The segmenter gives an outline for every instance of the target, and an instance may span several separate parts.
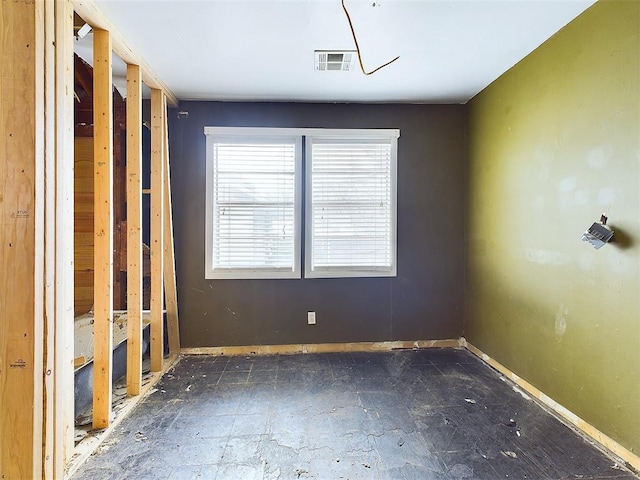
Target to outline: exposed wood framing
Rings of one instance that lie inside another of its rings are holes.
[[[75,316],[81,315],[93,310],[94,266],[93,223],[94,219],[94,194],[93,115],[93,85],[88,91],[84,86],[89,81],[93,84],[93,68],[74,55],[74,65],[75,75],[74,90],[80,101],[74,102],[75,140],[75,173],[74,177],[75,197],[75,282]],[[114,235],[114,253],[122,253],[114,259],[113,290],[113,307],[117,310],[126,308],[126,185],[126,103],[116,89],[113,89],[113,189]]]
[[[53,205],[53,215],[45,214],[45,284],[44,359],[47,370],[53,368],[55,361],[55,341],[56,273],[55,269],[56,255],[56,244],[55,240],[56,228],[55,203],[56,191],[56,175],[45,175],[45,206]],[[44,98],[44,108],[46,112],[55,112],[56,105],[55,90],[55,48],[53,44],[55,40],[55,13],[51,3],[43,3],[45,37],[43,42],[45,63],[44,76],[45,81]],[[52,478],[54,474],[54,443],[55,417],[54,413],[55,391],[53,375],[44,375],[43,421],[44,444],[43,458],[44,478]],[[45,170],[47,173],[56,171],[56,143],[55,139],[56,121],[55,115],[45,115],[45,138],[44,149]]]
[[[567,423],[575,427],[594,440],[607,450],[620,458],[637,471],[640,470],[640,457],[624,447],[614,440],[566,408],[556,402],[541,391],[536,387],[520,377],[512,371],[480,350],[476,347],[462,339],[463,345],[470,351],[476,355],[486,363],[497,370],[515,383],[526,392],[557,414]]]
[[[0,2],[1,60],[3,66],[0,78],[0,130],[3,139],[0,154],[0,196],[0,265],[0,319],[11,319],[0,323],[0,478],[63,478],[65,464],[73,452],[73,284],[73,160],[74,156],[73,71],[73,0],[39,1],[13,0]],[[100,263],[95,320],[95,377],[94,426],[101,427],[109,423],[111,398],[112,262],[112,134],[111,42],[109,32],[95,30],[94,61],[96,72],[96,162],[97,208],[95,238],[99,250],[95,262]],[[150,78],[149,83],[165,90],[144,67],[141,74]],[[168,369],[175,356],[163,367]]]
[[[164,223],[164,174],[165,166],[164,155],[166,106],[165,97],[162,91],[154,88],[151,92],[151,209],[150,229],[151,243],[150,247],[151,279],[151,301],[150,308],[151,312],[150,341],[151,371],[161,371],[164,351],[163,292]]]
[[[173,228],[170,172],[168,129],[168,122],[165,114],[165,128],[164,151],[165,162],[164,201],[164,283],[166,302],[168,339],[170,353],[179,353],[180,349],[176,278],[175,257]]]
[[[208,347],[192,348],[183,348],[180,353],[195,355],[201,354],[208,355],[227,355],[231,356],[246,355],[287,354],[312,353],[347,352],[364,352],[389,351],[398,349],[431,348],[440,348],[445,347],[462,348],[461,341],[457,339],[439,340],[401,341],[369,342],[341,343],[309,344],[262,345],[246,346]]]
[[[152,389],[162,377],[167,372],[176,365],[180,358],[178,355],[172,355],[166,361],[161,371],[154,373],[149,380],[141,389],[140,395],[126,399],[123,407],[119,409],[116,417],[107,429],[97,432],[92,432],[91,436],[83,440],[77,447],[73,457],[67,465],[65,478],[70,478],[112,432],[117,428],[121,421],[125,419],[134,408],[145,398],[147,394],[151,394]]]
[[[123,60],[128,64],[139,65],[141,69],[143,82],[152,88],[158,89],[163,91],[167,97],[169,103],[173,106],[177,106],[178,103],[176,98],[143,58],[132,49],[123,35],[118,30],[108,17],[100,10],[93,0],[74,0],[74,6],[77,13],[88,23],[95,29],[101,29],[110,31],[112,38],[113,51]]]
[[[44,43],[43,5],[25,1],[0,2],[0,15],[2,31],[0,53],[2,68],[0,79],[0,130],[2,134],[0,170],[0,238],[0,355],[0,478],[33,478],[42,476],[43,325],[44,247],[44,170],[41,165],[44,154]]]
[[[74,205],[73,175],[74,169],[74,98],[72,85],[74,81],[73,53],[73,7],[70,0],[59,0],[45,4],[47,9],[54,9],[55,23],[55,36],[52,44],[46,46],[55,52],[55,147],[55,204],[47,206],[47,215],[55,215],[55,314],[47,315],[48,323],[54,323],[54,341],[47,344],[54,347],[54,363],[45,369],[45,378],[53,377],[54,394],[52,408],[47,408],[53,412],[54,420],[52,440],[53,450],[51,457],[45,456],[45,465],[50,462],[53,475],[49,478],[62,478],[65,463],[72,457],[74,445],[74,384],[73,369],[74,347],[73,341],[74,329],[74,296],[73,283],[68,280],[73,279]],[[52,450],[45,443],[46,451]]]
[[[95,196],[94,233],[94,341],[93,428],[106,428],[110,422],[112,389],[111,383],[113,354],[112,349],[113,309],[112,297],[113,287],[113,149],[112,127],[113,123],[112,94],[112,74],[111,63],[112,53],[110,32],[103,30],[94,30],[94,192]]]
[[[60,478],[63,474],[65,459],[70,457],[73,447],[73,286],[68,280],[73,274],[73,91],[66,86],[73,80],[72,8],[69,1],[63,0],[57,2],[44,2],[44,47],[45,70],[44,110],[55,114],[45,115],[44,169],[47,173],[45,177],[45,301],[44,344],[45,362],[43,412],[44,447],[43,462],[45,478]]]
[[[74,77],[85,91],[88,97],[93,97],[93,80],[87,64],[78,55],[74,55]],[[91,122],[85,122],[88,123],[93,123]]]
[[[127,391],[129,395],[139,395],[141,390],[142,372],[142,280],[143,268],[142,245],[142,81],[140,67],[136,65],[127,65],[127,205],[127,326]]]
[[[126,253],[126,193],[127,189],[126,166],[126,102],[115,87],[113,93],[113,204],[114,226],[114,254],[121,252]],[[119,261],[114,257],[113,268],[113,308],[117,310],[126,309],[126,268],[121,270]]]
[[[74,137],[74,227],[74,308],[76,317],[93,310],[94,286],[94,170],[93,154],[94,149],[93,126],[91,126],[91,137]]]

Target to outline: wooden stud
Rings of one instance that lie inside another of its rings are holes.
[[[106,430],[95,432],[88,436],[77,446],[74,456],[67,465],[65,473],[65,479],[71,478],[77,471],[97,449],[102,443],[107,438],[115,431],[119,425],[148,394],[151,394],[154,387],[166,373],[176,366],[181,357],[178,355],[171,355],[166,361],[161,371],[151,374],[141,389],[140,395],[125,399],[123,405],[118,411],[117,416]]]
[[[56,131],[55,62],[55,13],[53,4],[45,1],[42,6],[44,11],[44,59],[45,63],[44,76],[45,83],[44,98],[45,118],[44,167],[46,172],[45,179],[45,229],[44,233],[45,259],[45,307],[44,340],[45,368],[50,373],[55,364],[56,292],[56,219],[55,211],[56,191],[56,176],[50,173],[56,172]],[[54,460],[55,444],[54,440],[55,426],[55,378],[53,374],[44,375],[43,424],[44,440],[43,469],[45,478],[54,478]]]
[[[0,14],[2,33],[0,89],[0,131],[2,138],[0,145],[0,226],[0,333],[0,478],[31,478],[42,477],[43,354],[44,218],[44,19],[40,2],[24,1],[0,2]]]
[[[165,160],[164,203],[164,281],[166,302],[168,339],[169,345],[169,349],[171,353],[179,353],[180,347],[176,278],[175,259],[173,228],[170,173],[169,149],[168,128],[168,122],[165,117],[165,130],[164,153]]]
[[[55,379],[55,391],[54,478],[61,478],[67,461],[72,457],[74,446],[74,299],[73,270],[74,215],[73,211],[74,199],[74,50],[73,23],[73,6],[71,0],[59,0],[54,2],[56,22],[55,46],[56,52],[56,165],[56,295],[55,362],[53,372]]]
[[[157,89],[151,89],[151,211],[150,230],[151,238],[150,253],[151,275],[151,297],[150,301],[151,319],[150,333],[151,361],[151,371],[157,372],[162,369],[164,351],[163,292],[163,263],[164,249],[163,245],[164,229],[164,143],[165,139],[164,128],[166,110],[163,91]]]
[[[73,284],[67,280],[73,275],[73,152],[69,153],[69,147],[73,145],[73,89],[68,87],[73,84],[73,31],[72,27],[73,11],[69,1],[44,2],[44,80],[45,136],[44,140],[45,196],[45,309],[46,315],[44,344],[45,360],[43,411],[44,453],[43,469],[45,478],[62,478],[65,460],[71,456],[73,444]]]
[[[45,313],[45,362],[43,410],[44,449],[43,468],[45,478],[62,478],[66,459],[71,457],[73,449],[73,424],[74,420],[73,401],[73,283],[67,280],[73,275],[73,92],[73,11],[70,1],[62,0],[58,2],[44,2],[44,79],[45,83],[44,100],[45,116],[44,161],[46,187],[45,192]]]
[[[127,179],[127,307],[127,389],[128,395],[139,395],[141,390],[142,374],[142,267],[142,113],[142,79],[139,65],[127,65],[127,159],[126,163]]]
[[[113,305],[112,299],[113,287],[113,181],[112,72],[111,65],[112,53],[110,32],[103,30],[94,30],[94,182],[95,204],[94,227],[94,276],[94,369],[93,390],[93,428],[97,429],[106,428],[110,422],[112,395],[112,355]]]
[[[142,79],[146,85],[152,88],[162,90],[168,98],[168,102],[173,106],[179,105],[177,99],[151,68],[147,62],[131,48],[126,39],[118,30],[110,20],[100,9],[96,4],[94,0],[74,0],[74,6],[75,10],[80,16],[95,29],[101,29],[109,31],[111,33],[113,45],[113,51],[124,61],[128,64],[138,65],[141,67]]]

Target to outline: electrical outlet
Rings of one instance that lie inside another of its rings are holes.
[[[308,314],[308,324],[311,325],[315,325],[316,323],[316,312],[314,311],[309,311]]]

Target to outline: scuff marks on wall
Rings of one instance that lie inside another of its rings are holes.
[[[525,257],[529,262],[541,264],[560,265],[565,265],[570,262],[567,254],[560,252],[539,249],[527,248],[523,248],[522,251]]]
[[[601,170],[605,168],[613,155],[613,147],[610,145],[604,145],[602,146],[594,147],[587,152],[586,157],[587,165],[593,170]]]
[[[556,340],[560,341],[565,334],[567,329],[567,317],[569,313],[569,308],[561,303],[558,311],[555,316],[555,330]]]

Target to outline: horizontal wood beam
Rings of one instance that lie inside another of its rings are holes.
[[[74,6],[76,13],[95,29],[100,29],[109,31],[111,35],[113,52],[117,54],[126,64],[140,65],[143,81],[147,86],[163,91],[167,98],[168,103],[173,107],[177,107],[178,103],[177,99],[167,86],[153,70],[143,57],[136,52],[125,37],[117,28],[113,22],[108,18],[96,4],[94,0],[74,0]]]
[[[440,340],[398,341],[340,343],[304,344],[262,345],[183,348],[180,353],[190,355],[226,355],[231,356],[283,354],[352,352],[365,352],[388,351],[401,349],[444,348],[463,348],[460,339],[446,339]]]

